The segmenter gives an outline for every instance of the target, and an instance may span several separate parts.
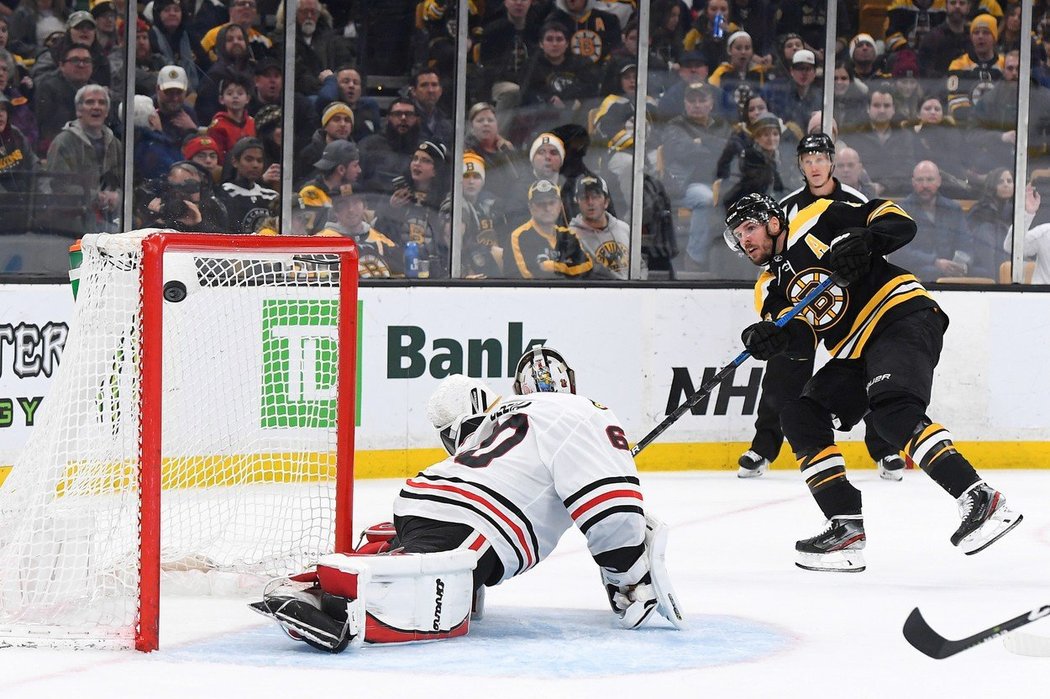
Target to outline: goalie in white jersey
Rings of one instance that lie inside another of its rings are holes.
[[[558,353],[548,348],[533,348],[520,360],[515,389],[525,394],[503,400],[479,380],[459,375],[446,377],[428,403],[426,415],[438,431],[450,457],[409,479],[394,502],[395,555],[363,556],[330,555],[320,560],[317,576],[299,579],[319,583],[313,590],[290,595],[286,587],[271,592],[252,608],[277,619],[289,634],[322,649],[338,652],[350,642],[384,642],[446,638],[467,633],[472,594],[530,570],[552,552],[563,533],[573,524],[583,532],[621,626],[636,629],[656,611],[677,627],[682,619],[663,562],[667,528],[645,513],[637,472],[625,434],[612,410],[574,393],[574,376]],[[382,578],[405,558],[411,561],[412,573],[392,573],[406,577],[401,609],[391,609],[393,595],[385,592],[384,609],[377,609],[357,580],[347,584],[347,576]],[[435,584],[439,592],[435,611]]]

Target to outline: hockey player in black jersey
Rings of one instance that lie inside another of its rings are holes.
[[[763,320],[744,329],[741,340],[755,359],[810,353],[817,342],[823,342],[832,358],[806,384],[801,396],[786,403],[781,412],[782,425],[810,492],[828,520],[823,532],[796,543],[797,565],[808,570],[852,572],[864,571],[863,549],[865,541],[860,492],[846,479],[845,464],[832,430],[849,430],[870,410],[872,423],[883,439],[906,454],[957,501],[962,522],[949,540],[967,554],[979,552],[1016,526],[1023,518],[1007,508],[1003,495],[985,483],[957,449],[948,430],[927,417],[934,369],[939,359],[947,317],[915,276],[885,260],[884,256],[908,243],[916,233],[915,222],[893,201],[876,199],[862,205],[821,199],[801,210],[787,227],[784,211],[767,195],[751,194],[739,199],[726,213],[725,242],[765,269],[756,283],[756,306]],[[774,322],[829,275],[836,283],[794,319],[780,328]]]
[[[738,460],[738,478],[760,477],[778,456],[784,439],[780,421],[780,409],[787,400],[797,397],[813,372],[815,356],[811,353],[797,358],[780,355],[769,359],[763,378],[755,425],[756,432],[750,447]],[[804,179],[804,185],[780,200],[780,205],[790,222],[799,211],[822,198],[863,204],[868,201],[864,194],[833,177],[835,145],[831,137],[824,133],[813,133],[805,136],[797,146],[797,163]],[[901,481],[905,464],[895,448],[880,438],[866,416],[865,443],[881,477],[893,481]]]

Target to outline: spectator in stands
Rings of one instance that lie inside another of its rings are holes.
[[[240,25],[245,30],[248,40],[249,52],[253,59],[257,61],[275,56],[273,42],[254,27],[258,21],[257,5],[256,0],[228,0],[229,23]],[[200,46],[209,61],[216,61],[218,56],[216,50],[218,33],[225,24],[211,28],[201,39]]]
[[[736,158],[736,167],[731,180],[722,187],[724,194],[722,202],[727,209],[740,198],[751,193],[763,193],[779,199],[786,195],[790,188],[784,159],[781,154],[781,136],[783,129],[782,121],[775,115],[768,112],[759,116],[750,127],[752,140]]]
[[[224,0],[193,0],[193,9],[190,14],[189,30],[193,43],[199,47],[205,34],[214,28],[219,27],[229,22],[229,13]],[[206,58],[200,65],[206,69],[208,62]]]
[[[706,66],[718,66],[725,60],[727,53],[726,39],[741,28],[730,21],[729,0],[708,0],[703,11],[699,13],[693,25],[683,38],[683,46],[686,52],[699,52]],[[698,76],[691,76],[687,83],[696,82]],[[715,27],[716,19],[720,16],[718,32]],[[706,73],[703,78],[707,78]]]
[[[112,132],[105,124],[109,115],[110,99],[107,87],[95,84],[87,84],[78,89],[74,96],[75,118],[66,125],[51,143],[47,155],[46,172],[54,177],[49,182],[52,193],[80,194],[89,208],[81,209],[78,217],[65,208],[61,213],[61,220],[54,220],[51,226],[66,231],[75,231],[78,236],[90,232],[111,232],[115,230],[115,220],[120,212],[123,161],[121,145]],[[80,47],[84,60],[90,61],[86,47]]]
[[[630,229],[628,224],[607,212],[611,201],[609,188],[604,179],[589,175],[576,179],[575,194],[580,213],[570,220],[569,228],[579,241],[584,251],[593,263],[591,277],[596,278],[627,280],[630,272]]]
[[[155,93],[157,76],[164,63],[163,59],[158,55],[152,52],[149,35],[150,26],[140,17],[137,21],[137,28],[135,36],[135,49],[136,53],[135,70],[135,93],[150,96]]]
[[[837,149],[835,161],[835,174],[842,184],[850,186],[859,191],[868,199],[877,198],[877,192],[864,171],[863,165],[856,150],[848,146]]]
[[[164,131],[177,143],[181,143],[188,135],[197,132],[199,123],[195,111],[186,99],[189,85],[185,70],[178,65],[166,65],[159,71],[155,101]]]
[[[980,100],[981,96],[993,87],[994,83],[1003,79],[1004,58],[997,52],[996,44],[998,33],[998,24],[991,14],[981,14],[972,20],[969,29],[972,48],[952,61],[948,67],[948,77],[946,85],[948,93],[948,112],[960,124],[968,125],[971,118],[974,105]]]
[[[738,31],[729,36],[726,42],[729,60],[723,62],[712,73],[709,79],[710,83],[721,89],[721,103],[719,107],[721,114],[728,116],[735,114],[738,102],[738,91],[748,87],[752,92],[764,89],[766,78],[766,67],[754,61],[751,36],[746,32]]]
[[[334,197],[352,193],[355,185],[361,174],[360,153],[357,145],[344,139],[337,139],[327,144],[317,160],[312,165],[311,178],[305,182],[299,190],[299,195],[309,201],[318,202],[324,206],[330,206]]]
[[[361,194],[337,195],[332,201],[328,222],[317,235],[326,237],[337,236],[353,238],[357,244],[359,278],[387,278],[404,276],[403,254],[395,242],[376,229],[368,219],[365,197]]]
[[[574,123],[567,123],[554,128],[549,133],[559,139],[565,148],[559,172],[559,176],[563,184],[561,188],[561,194],[566,223],[574,217],[579,211],[574,192],[575,183],[578,178],[588,175],[597,175],[586,164],[587,152],[591,142],[591,137],[584,126]],[[610,207],[610,212],[615,215],[615,201]]]
[[[508,114],[521,103],[521,93],[527,67],[537,51],[540,38],[540,28],[543,22],[543,11],[531,0],[504,0],[503,7],[494,12],[494,18],[484,24],[479,52],[485,87],[482,94],[489,94],[501,114]]]
[[[496,109],[490,103],[480,102],[471,107],[467,115],[469,129],[465,141],[465,150],[478,155],[484,162],[483,177],[486,189],[498,199],[503,200],[514,196],[521,186],[521,180],[527,171],[527,167],[522,156],[507,139],[500,135]]]
[[[250,92],[253,88],[253,80],[248,76],[235,73],[226,78],[220,85],[220,101],[224,109],[216,113],[207,130],[208,135],[215,140],[222,152],[228,152],[236,142],[244,137],[254,137],[256,134],[254,118],[245,111],[250,99]]]
[[[824,45],[827,20],[827,10],[828,0],[795,0],[780,3],[776,27],[776,36],[788,33],[796,33],[800,35],[807,46],[814,48],[819,60],[823,61],[823,51],[819,50]],[[846,48],[845,37],[851,36],[851,19],[844,0],[837,0],[837,9],[835,33],[837,40],[835,48],[836,53]]]
[[[790,79],[790,71],[793,64],[793,59],[795,52],[806,48],[801,36],[795,33],[788,33],[778,38],[777,55],[767,74],[767,78],[771,79],[784,80]]]
[[[661,121],[667,121],[684,113],[683,98],[687,87],[695,83],[706,81],[708,77],[708,64],[703,54],[698,51],[690,51],[682,55],[676,70],[678,78],[660,97],[656,110],[656,114]],[[717,2],[726,0],[711,0]]]
[[[272,57],[255,61],[254,65],[255,81],[254,95],[248,111],[254,115],[266,105],[282,106],[284,82],[282,65]],[[293,96],[293,111],[294,143],[299,144],[308,142],[318,121],[318,117],[310,99],[296,90]]]
[[[207,192],[204,173],[192,163],[181,161],[172,165],[167,172],[159,193],[147,203],[143,216],[143,225],[189,232],[224,233],[229,232],[226,209],[220,201]]]
[[[931,30],[945,21],[946,10],[943,2],[933,2],[933,0],[895,0],[890,3],[887,12],[886,41],[887,47],[898,44],[906,44],[912,47],[918,47]]]
[[[34,109],[40,130],[40,138],[37,144],[37,152],[42,155],[46,153],[52,140],[61,131],[65,124],[76,117],[75,96],[80,88],[87,85],[92,71],[92,58],[88,45],[68,45],[59,57],[59,69],[42,77],[36,84]]]
[[[184,159],[195,164],[206,174],[206,178],[209,183],[214,184],[221,181],[222,167],[222,155],[213,139],[205,135],[199,135],[188,138],[182,146],[182,155]]]
[[[598,9],[594,0],[555,0],[554,8],[546,18],[545,23],[555,22],[567,28],[568,32],[567,40],[572,53],[595,64],[601,64],[607,61],[610,54],[619,46],[621,39],[621,22],[614,14]]]
[[[461,274],[463,278],[472,279],[501,278],[502,274],[502,257],[507,246],[504,238],[505,218],[500,211],[496,198],[485,190],[486,178],[486,167],[483,158],[473,151],[464,153],[462,184],[464,202],[462,216],[464,225],[461,258]]]
[[[952,277],[965,275],[967,271],[968,251],[971,239],[964,213],[959,204],[939,193],[941,178],[936,164],[930,161],[921,161],[914,167],[912,177],[912,193],[900,201],[900,205],[916,221],[917,233],[911,242],[888,256],[889,261],[910,270],[922,281],[934,281],[941,277]]]
[[[861,82],[856,81],[848,62],[840,60],[836,62],[834,77],[834,87],[835,93],[834,110],[837,119],[842,125],[843,132],[848,133],[855,130],[868,121],[867,111],[868,101],[868,86]]]
[[[547,21],[541,29],[540,52],[534,57],[527,70],[523,89],[522,104],[533,107],[532,122],[538,128],[546,128],[554,124],[577,121],[583,101],[596,96],[598,88],[598,71],[593,61],[569,52],[569,31],[561,24]]]
[[[528,202],[530,218],[511,233],[508,250],[503,255],[504,275],[511,278],[534,279],[580,279],[589,274],[594,264],[583,250],[577,237],[565,226],[560,223],[564,220],[561,193],[557,185],[542,179],[532,183],[528,190]]]
[[[275,105],[266,105],[254,116],[256,125],[256,137],[264,144],[264,172],[270,172],[276,165],[276,175],[278,182],[281,176],[282,144],[283,131],[282,122],[282,109]],[[268,179],[264,175],[264,180]]]
[[[316,161],[321,158],[326,146],[330,143],[340,140],[349,140],[354,126],[354,115],[349,106],[341,102],[333,102],[325,108],[320,120],[321,127],[314,134],[309,144],[300,150],[295,159],[295,169],[293,173],[293,181],[298,182],[310,171]]]
[[[858,33],[850,42],[849,50],[850,64],[855,79],[863,81],[870,81],[881,75],[883,71],[883,63],[874,39],[869,33]]]
[[[677,0],[653,0],[651,11],[650,35],[649,39],[651,55],[655,55],[666,65],[677,63],[683,51],[684,34],[681,21],[682,10]],[[625,36],[628,31],[625,26]],[[634,30],[637,31],[637,23]],[[654,66],[650,65],[650,71]]]
[[[454,130],[452,122],[442,110],[439,105],[443,92],[439,74],[433,69],[423,68],[415,73],[412,80],[411,95],[416,102],[419,117],[420,131],[420,138],[448,146],[452,143]]]
[[[24,57],[35,57],[43,45],[43,38],[55,32],[64,32],[66,20],[69,15],[69,3],[65,0],[21,0],[11,17],[9,44],[13,52]]]
[[[601,149],[600,161],[610,177],[620,185],[611,190],[611,196],[615,197],[619,211],[628,211],[632,192],[634,152],[635,98],[637,86],[637,66],[632,63],[624,63],[619,67],[618,84],[614,92],[607,95],[593,113],[591,142]],[[610,60],[610,66],[615,66],[614,62]]]
[[[197,65],[197,55],[194,51],[195,44],[191,40],[188,30],[188,19],[184,14],[180,0],[153,0],[152,17],[152,26],[150,30],[151,51],[162,57],[166,65],[176,65],[182,68],[187,76],[187,93],[196,93],[200,82],[200,77]]]
[[[909,190],[907,173],[915,166],[917,147],[913,130],[900,128],[896,115],[892,88],[886,83],[880,83],[870,88],[868,110],[869,122],[851,134],[848,141],[859,153],[873,182],[881,186],[882,196],[897,196]]]
[[[45,75],[58,69],[58,59],[69,45],[77,44],[88,46],[92,56],[92,70],[89,81],[112,88],[112,74],[107,56],[97,38],[95,18],[87,11],[77,11],[69,15],[65,32],[57,36],[47,49],[39,53],[30,69],[30,74],[35,81]]]
[[[1005,167],[992,169],[986,177],[978,198],[966,216],[972,242],[966,251],[972,258],[969,263],[968,275],[998,279],[998,272],[1000,264],[1008,259],[1002,247],[1002,241],[1011,227],[1013,218],[1014,181],[1012,172]]]
[[[238,141],[227,156],[227,168],[230,172],[228,179],[222,183],[218,198],[227,210],[229,224],[228,229],[230,233],[253,234],[269,213],[268,205],[279,196],[278,192],[263,185],[262,178],[264,172],[263,144],[256,138],[246,137]]]
[[[928,78],[937,78],[946,75],[950,64],[954,58],[966,52],[970,46],[970,40],[967,28],[971,4],[970,0],[946,0],[946,20],[932,29],[918,45],[918,58],[922,76]]]
[[[940,170],[941,183],[940,192],[946,196],[953,198],[973,198],[968,183],[972,150],[968,150],[969,135],[955,126],[954,120],[949,116],[944,115],[943,105],[938,97],[932,96],[925,99],[920,106],[918,120],[913,127],[918,143],[920,159],[935,162]]]
[[[0,49],[0,93],[8,102],[8,119],[11,124],[19,129],[31,147],[35,150],[39,135],[38,124],[30,103],[18,83],[18,69],[11,54],[5,50]]]
[[[1035,257],[1036,266],[1031,279],[1033,284],[1050,284],[1050,224],[1032,225],[1039,210],[1041,202],[1041,196],[1030,183],[1025,189],[1025,226],[1026,230],[1023,240],[1023,254],[1025,258]],[[1007,253],[1012,254],[1013,246],[1013,230],[1009,229],[1003,243],[1003,250]]]
[[[12,106],[10,100],[0,93],[0,155],[0,191],[9,192],[28,192],[32,190],[33,182],[33,174],[38,165],[37,158],[29,141],[12,121]]]
[[[123,51],[123,38],[117,31],[117,13],[113,0],[90,0],[89,9],[96,22],[96,38],[102,53],[107,59],[111,74],[115,78],[122,73],[124,64]]]
[[[1006,8],[1000,26],[997,49],[1000,54],[1004,55],[1012,51],[1019,51],[1021,40],[1021,6],[1019,2],[1010,2]]]
[[[714,114],[717,90],[707,82],[696,82],[687,89],[684,96],[684,114],[671,120],[666,127],[662,148],[665,170],[663,181],[673,204],[691,210],[688,242],[686,249],[690,271],[704,271],[708,262],[709,247],[714,239],[711,226],[718,216],[713,213],[714,196],[712,186],[716,176],[716,161],[725,149],[730,136],[729,126]]]
[[[322,86],[322,81],[338,67],[350,64],[354,59],[349,40],[335,32],[331,24],[331,17],[318,0],[299,0],[296,9],[295,51],[296,57],[295,85],[298,92],[307,95],[316,95]],[[284,0],[282,0],[277,12],[277,20],[275,32],[275,55],[284,55]]]
[[[776,16],[779,11],[779,3],[772,0],[734,0],[730,4],[728,18],[731,24],[749,33],[752,38],[754,53],[758,60],[767,67],[772,67],[773,59],[773,53],[776,47]]]
[[[739,104],[738,121],[731,126],[731,134],[718,159],[715,173],[715,177],[720,179],[729,177],[733,162],[752,141],[752,132],[754,124],[758,117],[770,111],[762,93],[747,91],[741,91],[743,98]]]
[[[1003,56],[1003,79],[982,96],[974,110],[975,123],[985,133],[979,134],[984,142],[982,151],[972,159],[982,164],[984,169],[999,165],[1012,167],[1017,137],[1016,129],[1020,64],[1019,51],[1013,50]],[[1050,152],[1050,90],[1034,82],[1030,86],[1028,104],[1026,108],[1028,132],[1028,155],[1030,168],[1045,168]]]
[[[360,71],[351,66],[340,66],[333,74],[326,77],[317,97],[317,106],[322,110],[333,102],[339,101],[349,106],[354,114],[354,125],[350,137],[354,142],[359,142],[368,136],[378,132],[382,126],[382,118],[378,102],[372,97],[363,94],[363,80]]]
[[[895,95],[894,100],[897,119],[914,123],[918,116],[924,96],[924,91],[918,79],[919,75],[918,63],[913,51],[901,51],[896,54],[898,57],[892,68],[893,84]]]
[[[246,36],[241,25],[228,24],[218,32],[216,48],[217,58],[200,82],[197,98],[194,106],[198,116],[204,123],[209,123],[221,106],[219,102],[219,86],[222,81],[234,74],[252,75],[253,67],[248,52]]]
[[[394,178],[402,174],[408,167],[420,141],[419,117],[415,102],[407,98],[397,98],[391,103],[387,114],[385,127],[382,131],[366,138],[360,144],[363,171],[362,176],[362,186],[366,191],[379,193],[390,194],[394,192]]]
[[[811,113],[821,109],[823,104],[823,90],[814,84],[816,77],[815,54],[807,49],[800,49],[794,52],[790,69],[790,79],[785,84],[771,85],[769,90],[770,98],[770,108],[782,118],[787,129],[791,131],[796,141],[802,139]]]
[[[142,95],[134,95],[132,111],[134,127],[134,179],[151,181],[164,176],[172,164],[182,159],[181,144],[164,132],[157,109],[149,97]]]
[[[400,174],[378,220],[378,227],[402,246],[412,243],[418,244],[419,260],[429,260],[429,273],[431,278],[448,278],[448,265],[445,223],[441,208],[449,192],[447,151],[443,145],[425,141],[418,144],[408,168]]]

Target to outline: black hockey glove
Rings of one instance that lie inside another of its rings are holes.
[[[761,321],[745,328],[741,336],[742,341],[749,352],[755,359],[764,361],[784,352],[788,349],[792,335],[786,328],[777,326],[773,321]]]
[[[831,272],[834,281],[841,286],[846,286],[864,277],[870,269],[871,265],[872,252],[871,248],[872,238],[871,232],[866,228],[862,227],[846,228],[842,233],[831,242],[830,248],[824,260]]]

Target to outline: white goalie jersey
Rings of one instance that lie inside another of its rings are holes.
[[[452,456],[409,479],[393,505],[395,516],[417,516],[471,526],[488,540],[504,566],[503,581],[528,570],[552,552],[563,533],[574,523],[586,536],[591,556],[642,545],[647,527],[637,471],[618,418],[611,410],[582,396],[563,393],[535,393],[497,404],[481,425]]]

